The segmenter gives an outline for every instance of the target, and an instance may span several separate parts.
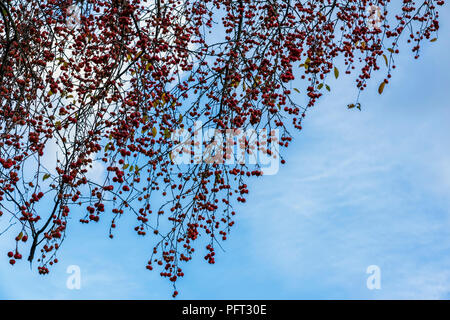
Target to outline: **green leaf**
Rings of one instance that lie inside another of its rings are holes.
[[[326,84],[325,86],[328,91],[330,92],[331,91],[330,86]]]
[[[296,88],[292,89],[298,93],[300,93],[300,90]]]
[[[47,173],[46,175],[45,173],[42,179],[44,181],[51,177],[51,175]]]
[[[321,82],[318,86],[318,89],[321,90],[322,89],[324,84],[322,83]]]

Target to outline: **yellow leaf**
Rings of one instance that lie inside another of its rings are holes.
[[[383,56],[385,60],[386,66],[388,66],[389,65],[388,60],[386,56],[387,55],[383,55]]]
[[[336,79],[338,79],[339,75],[339,71],[337,67],[334,67],[334,74]]]
[[[152,133],[153,137],[156,137],[157,133],[157,130],[154,126],[152,129]]]

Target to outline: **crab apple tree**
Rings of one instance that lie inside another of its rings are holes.
[[[244,139],[239,141],[247,154],[262,152],[284,163],[281,153],[290,143],[294,131],[301,131],[306,112],[325,94],[332,94],[326,79],[345,76],[354,77],[356,99],[346,107],[361,109],[360,94],[369,87],[371,75],[378,70],[385,79],[374,86],[381,94],[389,82],[400,47],[410,47],[414,57],[418,59],[422,44],[436,41],[439,27],[437,10],[445,1],[427,0],[260,0],[0,0],[0,219],[8,226],[1,235],[14,237],[16,245],[4,252],[11,265],[25,260],[36,262],[39,274],[47,274],[51,266],[58,262],[57,255],[66,236],[69,222],[86,224],[107,221],[110,238],[122,216],[134,216],[136,235],[149,240],[147,269],[156,269],[174,285],[183,275],[183,263],[191,260],[199,243],[206,248],[204,257],[208,263],[215,263],[215,249],[227,238],[234,223],[234,204],[245,201],[249,180],[264,175],[261,166],[239,162],[227,163],[210,156],[181,166],[173,156],[194,155],[193,149],[205,147],[216,141],[216,150],[226,151],[229,146],[224,133],[228,130],[266,129],[267,135],[255,145]],[[182,149],[172,137],[181,130],[190,138]],[[194,139],[199,130],[214,130],[215,135],[197,143]],[[302,87],[292,88],[293,80]],[[280,152],[270,151],[275,144]],[[274,129],[280,137],[274,140]]]

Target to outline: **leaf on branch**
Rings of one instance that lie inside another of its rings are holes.
[[[164,106],[168,101],[166,98],[166,94],[164,92],[161,97],[161,99],[163,103]]]
[[[385,86],[386,82],[384,80],[380,85],[378,89],[378,93],[381,94],[383,93]]]
[[[387,65],[389,65],[387,56],[383,54],[384,59],[387,67],[389,66]]]
[[[169,130],[166,128],[164,131],[164,136],[166,139],[170,138],[171,134]]]
[[[334,67],[334,74],[336,79],[338,79],[339,75],[339,71],[337,67]]]
[[[357,109],[361,111],[361,104],[359,103],[355,103],[357,104],[350,104],[346,107],[349,109],[352,109],[356,107]]]

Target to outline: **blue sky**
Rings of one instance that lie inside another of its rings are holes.
[[[186,276],[178,283],[181,299],[405,299],[413,298],[450,299],[450,129],[449,85],[450,81],[450,11],[448,6],[441,10],[441,28],[439,41],[426,45],[419,60],[415,61],[406,49],[397,61],[397,70],[382,96],[377,93],[379,79],[372,80],[370,89],[361,96],[363,112],[345,109],[356,94],[351,77],[330,81],[333,92],[308,113],[302,133],[298,135],[286,153],[287,163],[278,174],[249,182],[250,194],[246,204],[238,207],[237,223],[224,247],[226,252],[218,251],[216,266],[207,265],[200,255],[185,267]],[[106,224],[80,226],[75,220],[69,226],[69,235],[59,256],[61,262],[45,277],[40,276],[24,262],[12,268],[5,257],[0,260],[0,299],[168,299],[172,291],[167,281],[154,272],[149,272],[144,269],[152,244],[135,236],[132,220],[122,220],[115,240],[108,239]],[[66,267],[77,264],[81,268],[82,284],[81,290],[66,289]],[[377,264],[381,270],[381,290],[368,290],[366,286],[366,267]],[[9,237],[0,238],[0,252],[5,252],[11,245]]]

